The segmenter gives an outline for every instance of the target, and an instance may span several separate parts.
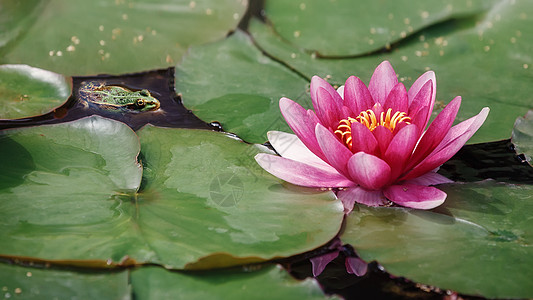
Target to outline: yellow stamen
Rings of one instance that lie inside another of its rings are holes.
[[[391,107],[385,112],[381,112],[380,116],[378,120],[373,110],[371,109],[361,112],[358,117],[353,118],[349,117],[340,121],[338,126],[334,133],[347,145],[351,151],[352,147],[351,124],[355,122],[363,124],[371,131],[372,131],[379,126],[387,127],[392,133],[398,124],[403,122],[410,125],[411,119],[405,112],[396,111],[393,115]]]

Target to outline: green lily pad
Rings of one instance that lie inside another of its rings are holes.
[[[189,273],[168,271],[160,267],[150,266],[121,271],[99,270],[39,268],[0,263],[0,297],[7,299],[149,299],[169,299],[174,298],[201,299],[234,299],[238,298],[269,299],[338,299],[334,297],[326,297],[315,280],[311,279],[300,281],[293,278],[283,269],[273,266],[261,266],[227,270]]]
[[[533,46],[533,15],[524,13],[533,9],[533,3],[526,1],[509,1],[495,3],[485,14],[443,23],[421,31],[411,38],[393,46],[390,52],[380,53],[360,57],[331,59],[318,58],[289,44],[275,33],[272,28],[258,22],[251,22],[250,31],[255,41],[262,50],[286,65],[309,78],[315,74],[327,78],[334,84],[340,85],[351,75],[359,76],[363,81],[368,82],[375,67],[383,60],[391,61],[401,81],[409,87],[415,79],[428,69],[434,70],[437,77],[437,110],[459,94],[463,99],[457,120],[461,121],[479,112],[483,106],[491,107],[491,112],[486,122],[470,142],[483,142],[509,138],[516,116],[523,115],[532,107],[530,97],[533,90],[530,79],[533,68],[533,61],[530,54]]]
[[[139,150],[139,140],[133,131],[123,123],[98,117],[89,117],[75,122],[5,131],[0,137],[2,164],[0,191],[0,240],[3,241],[0,256],[50,261],[55,263],[100,266],[116,264],[157,263],[172,268],[214,268],[289,256],[314,249],[327,242],[339,231],[343,217],[343,207],[331,192],[319,192],[315,190],[294,191],[281,185],[279,181],[258,166],[252,157],[262,148],[238,141],[222,133],[198,130],[160,128],[148,126],[139,131],[142,152],[140,158],[145,166],[140,192],[142,170],[136,160]],[[294,225],[293,219],[302,220]]]
[[[3,53],[0,63],[23,63],[69,75],[83,75],[103,73],[124,73],[171,66],[178,62],[189,46],[211,42],[221,39],[230,31],[236,27],[246,8],[248,2],[231,0],[223,1],[218,0],[198,1],[182,0],[164,1],[78,1],[53,0],[47,2],[45,6],[39,9],[39,16],[21,37],[11,42],[9,49],[0,49]]]
[[[71,86],[70,79],[59,74],[25,65],[0,65],[0,119],[14,119],[43,114],[50,111],[64,103],[71,93]]]
[[[440,207],[431,211],[422,211],[399,208],[377,208],[359,207],[348,216],[345,232],[341,236],[343,242],[352,244],[359,255],[366,261],[377,260],[389,272],[397,276],[403,276],[420,283],[473,295],[480,295],[490,298],[533,298],[533,271],[530,267],[533,263],[533,231],[531,227],[533,204],[532,197],[533,187],[529,185],[514,185],[486,181],[475,183],[440,185],[448,195],[446,202]]]
[[[262,267],[258,270],[231,270],[194,273],[187,273],[173,272],[157,267],[143,267],[132,272],[131,280],[135,299],[168,299],[178,297],[188,299],[338,299],[334,297],[326,297],[315,280],[309,279],[302,281],[298,281],[290,277],[286,271],[277,267]]]
[[[162,261],[169,266],[201,269],[232,265],[241,262],[261,261],[272,258],[289,256],[314,249],[332,239],[340,228],[343,217],[342,206],[331,192],[321,193],[311,189],[293,190],[292,186],[284,187],[279,180],[262,169],[253,158],[256,154],[265,150],[233,139],[221,133],[199,130],[179,130],[146,126],[139,133],[145,169],[145,188],[139,195],[139,224],[148,243],[154,248]]]
[[[130,299],[131,291],[128,281],[128,271],[123,271],[119,272],[101,271],[80,272],[65,270],[34,268],[5,264],[0,262],[0,297],[4,299],[117,299]]]
[[[515,146],[516,154],[524,154],[528,163],[531,164],[531,158],[533,154],[533,110],[529,110],[524,117],[517,117],[514,128],[512,132],[512,138],[511,140]]]
[[[146,260],[152,256],[135,247],[142,244],[129,223],[131,218],[127,210],[129,206],[122,202],[120,195],[136,191],[141,181],[142,170],[136,160],[139,150],[139,142],[134,132],[123,123],[97,117],[90,117],[75,122],[3,131],[0,137],[2,160],[2,168],[0,190],[0,209],[2,216],[0,223],[0,240],[4,241],[0,254],[6,256],[20,256],[54,260],[102,260],[119,261],[127,255]]]
[[[45,1],[39,0],[18,1],[16,0],[1,0],[2,9],[0,12],[0,56],[3,52],[2,49],[6,47],[18,37],[25,32],[29,26],[33,23],[37,16]]]
[[[311,106],[309,97],[306,93],[309,84],[306,80],[263,54],[255,47],[247,35],[240,31],[236,31],[233,35],[223,41],[214,44],[192,48],[190,52],[177,67],[176,74],[176,90],[183,95],[183,104],[205,122],[219,121],[226,131],[233,132],[248,142],[263,143],[267,140],[266,132],[270,130],[290,130],[279,110],[279,99],[284,96],[299,102],[307,107]]]
[[[279,0],[272,0],[265,3],[265,12],[277,33],[285,40],[299,48],[315,52],[322,56],[349,56],[366,54],[384,48],[390,48],[392,44],[414,34],[421,29],[449,19],[483,11],[492,2],[486,1],[445,1],[433,0],[414,3],[408,0],[376,1],[363,3],[350,0],[324,1],[320,0],[289,1]]]

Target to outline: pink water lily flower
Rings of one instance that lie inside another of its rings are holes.
[[[429,70],[416,80],[408,91],[403,84],[398,82],[396,74],[388,61],[384,61],[375,70],[367,87],[358,77],[350,76],[344,85],[335,90],[329,83],[317,76],[312,77],[310,91],[314,110],[307,110],[288,98],[281,98],[279,103],[282,114],[295,135],[276,131],[267,133],[270,143],[281,156],[259,153],[254,159],[268,172],[292,184],[309,187],[339,188],[338,197],[343,203],[348,213],[356,202],[372,206],[388,205],[391,201],[398,205],[420,209],[431,209],[443,203],[447,194],[431,185],[452,182],[436,172],[441,164],[450,159],[482,125],[490,110],[484,107],[479,114],[452,127],[461,102],[460,96],[453,99],[427,127],[435,101],[436,89],[435,74]]]

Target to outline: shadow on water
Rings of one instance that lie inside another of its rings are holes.
[[[387,273],[375,262],[371,262],[368,267],[367,273],[363,276],[358,276],[346,273],[345,259],[349,256],[355,256],[353,249],[348,245],[344,245],[345,251],[339,252],[339,256],[329,263],[322,273],[316,278],[319,283],[326,294],[334,294],[339,295],[348,300],[355,299],[425,299],[429,300],[446,299],[454,299],[453,297],[458,295],[434,287],[422,285],[408,280],[402,277],[396,277]],[[287,271],[294,277],[301,280],[312,277],[312,266],[309,259],[295,259],[295,257],[289,261],[282,263]],[[461,295],[459,299],[479,300],[484,298]]]
[[[448,161],[441,166],[439,173],[455,181],[472,182],[488,179],[493,179],[501,182],[529,184],[533,184],[533,169],[525,160],[522,155],[517,155],[510,140],[503,140],[494,142],[476,144],[464,146],[459,152]]]

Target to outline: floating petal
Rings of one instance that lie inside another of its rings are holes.
[[[339,251],[337,250],[320,256],[311,258],[310,260],[312,264],[312,272],[314,277],[316,277],[320,275],[328,264],[335,259],[339,255]]]
[[[345,266],[348,273],[357,275],[358,276],[362,276],[366,274],[368,268],[368,264],[359,258],[355,257],[347,257],[345,261]]]

